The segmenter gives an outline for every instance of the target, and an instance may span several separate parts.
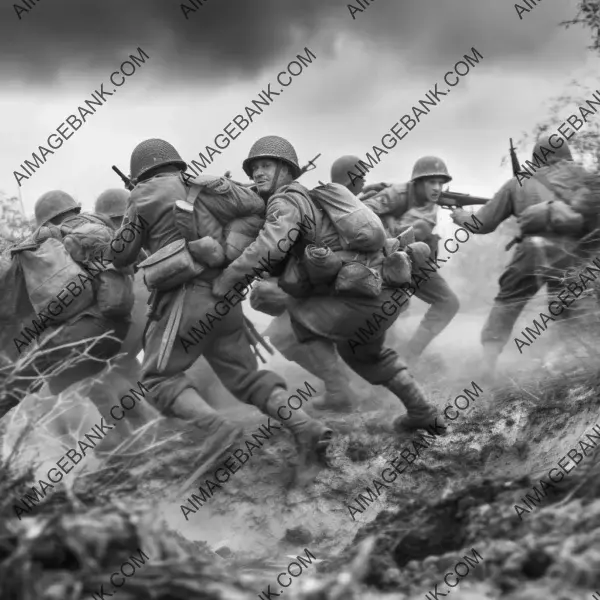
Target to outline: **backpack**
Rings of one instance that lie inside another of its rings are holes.
[[[329,183],[317,187],[309,192],[310,197],[328,216],[340,238],[340,242],[344,250],[355,250],[361,252],[376,252],[382,249],[387,236],[380,218],[345,187],[339,184]]]
[[[33,312],[33,308],[30,303],[24,277],[23,272],[17,260],[14,260],[10,257],[3,254],[0,257],[0,323],[20,321],[26,318]]]
[[[22,270],[29,299],[36,312],[44,311],[58,323],[64,322],[79,314],[96,303],[101,315],[110,318],[121,318],[129,315],[133,306],[132,277],[111,266],[104,268],[96,261],[109,246],[113,234],[112,230],[103,220],[92,215],[79,215],[56,226],[52,225],[40,228],[33,234],[34,244],[13,250]],[[87,272],[81,266],[93,262],[94,269]],[[47,308],[53,303],[55,314]],[[85,282],[92,276],[91,284]],[[60,300],[59,295],[64,296],[64,301]]]
[[[35,249],[23,250],[16,255],[22,270],[24,277],[29,299],[36,313],[43,312],[59,323],[65,322],[91,306],[95,301],[92,285],[80,285],[80,276],[87,278],[85,271],[73,260],[62,242],[52,237],[47,239]],[[62,302],[58,296],[62,294],[65,298]],[[77,289],[81,290],[76,297],[74,292]],[[55,303],[51,311],[49,305]],[[70,295],[72,301],[67,303]],[[69,290],[68,286],[72,287],[73,291]]]
[[[544,199],[540,203],[527,207],[517,218],[522,233],[526,235],[576,235],[582,232],[584,225],[584,219],[583,215],[574,210],[566,200],[552,186],[544,174],[536,174],[534,179],[539,185],[540,196]]]
[[[101,216],[88,214],[76,216],[60,224],[60,232],[64,235],[63,244],[75,262],[84,264],[92,262],[104,255],[110,256],[110,244],[113,238],[114,230]],[[102,270],[94,279],[93,286],[97,307],[103,316],[110,319],[120,319],[130,315],[135,300],[133,290],[133,276],[123,270],[117,269],[111,265]],[[95,261],[96,268],[101,266]]]
[[[263,199],[251,189],[224,177],[201,175],[193,179],[184,181],[187,191],[186,201],[178,200],[173,207],[176,224],[183,237],[188,241],[198,240],[204,237],[211,237],[223,246],[227,260],[231,262],[240,256],[243,252],[256,238],[264,223],[266,207]]]

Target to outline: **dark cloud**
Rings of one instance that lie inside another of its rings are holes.
[[[461,56],[474,45],[483,54],[490,65],[514,60],[516,68],[530,56],[548,53],[549,62],[573,56],[580,48],[573,48],[557,26],[549,37],[549,27],[575,14],[575,0],[567,0],[558,7],[542,3],[519,19],[513,3],[475,0],[371,0],[371,5],[352,20],[347,0],[202,0],[204,6],[184,17],[180,2],[173,0],[102,0],[97,2],[77,0],[54,0],[39,3],[18,18],[12,5],[5,3],[0,10],[0,66],[3,79],[16,79],[43,84],[62,75],[100,73],[106,76],[140,45],[151,57],[155,68],[162,78],[154,81],[200,82],[208,79],[253,76],[274,64],[279,64],[308,45],[320,58],[333,54],[337,36],[355,37],[376,60],[378,55],[397,52],[401,63],[410,62],[415,70],[448,65],[449,59]]]

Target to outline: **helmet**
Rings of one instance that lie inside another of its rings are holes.
[[[361,160],[359,157],[351,155],[344,155],[336,160],[332,165],[331,170],[331,181],[338,184],[345,185],[350,182],[349,179],[348,172],[356,168],[356,164]]]
[[[554,148],[550,143],[549,138],[553,136],[546,135],[539,138],[535,146],[533,153],[532,160],[536,162],[536,154],[543,158],[543,155],[540,150],[542,146],[552,150],[555,153],[547,157],[547,162],[551,164],[559,161],[560,160],[568,160],[572,161],[573,159],[570,149],[566,141],[558,148]]]
[[[113,218],[123,217],[126,211],[127,203],[131,192],[123,189],[115,188],[113,189],[109,189],[101,193],[96,200],[95,205],[94,212],[100,214]]]
[[[131,178],[136,180],[148,171],[157,167],[169,165],[175,165],[185,172],[187,165],[173,146],[164,140],[153,138],[144,141],[137,145],[131,154],[130,167]]]
[[[75,211],[80,212],[81,208],[71,195],[59,190],[54,190],[45,193],[37,200],[34,209],[37,226],[45,225],[45,223],[58,216],[70,211]]]
[[[279,160],[289,165],[292,169],[292,175],[294,179],[300,176],[302,170],[299,166],[296,152],[293,146],[285,139],[278,136],[265,136],[254,143],[247,158],[243,162],[243,168],[248,177],[252,178],[252,173],[250,165],[253,160],[257,158],[267,158]]]
[[[428,177],[437,177],[444,178],[446,183],[450,182],[452,178],[449,174],[445,162],[439,158],[432,156],[425,156],[427,157],[422,157],[417,160],[414,166],[411,181],[414,181],[418,179]]]

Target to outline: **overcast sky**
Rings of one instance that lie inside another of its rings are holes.
[[[48,189],[64,189],[89,209],[100,191],[121,184],[110,168],[115,163],[128,174],[131,150],[143,139],[159,136],[171,142],[189,163],[215,136],[307,46],[318,58],[218,157],[208,171],[219,175],[230,169],[238,180],[246,180],[240,165],[255,139],[267,134],[286,136],[295,146],[302,163],[321,151],[318,169],[301,180],[307,185],[328,180],[330,163],[342,154],[355,153],[362,157],[465,54],[475,47],[484,57],[449,95],[368,175],[368,182],[408,180],[415,159],[428,153],[444,157],[454,178],[453,190],[489,196],[511,175],[509,165],[499,165],[510,137],[517,138],[543,117],[546,100],[564,91],[567,83],[578,73],[589,72],[595,59],[587,49],[589,33],[579,28],[563,29],[558,22],[575,16],[575,0],[545,0],[519,20],[514,3],[502,0],[376,0],[353,20],[344,0],[209,0],[186,20],[177,1],[163,0],[55,0],[38,4],[18,18],[12,5],[4,2],[0,11],[0,100],[2,127],[0,189],[14,195],[18,188],[13,172],[104,81],[106,90],[109,75],[140,46],[151,58],[59,149],[20,187],[25,207],[30,214],[36,199]]]

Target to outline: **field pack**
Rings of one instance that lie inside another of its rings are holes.
[[[309,192],[311,198],[319,208],[323,209],[333,224],[339,236],[343,249],[354,250],[361,252],[375,252],[382,249],[386,238],[385,231],[379,217],[344,186],[333,183],[317,186]]]

